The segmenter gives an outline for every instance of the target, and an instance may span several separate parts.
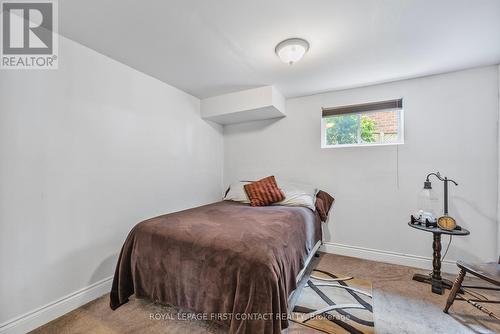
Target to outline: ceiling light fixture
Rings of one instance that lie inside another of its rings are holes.
[[[280,59],[284,62],[290,65],[302,59],[302,58],[309,49],[309,44],[306,40],[299,38],[291,38],[283,41],[278,44],[275,49],[275,52]]]

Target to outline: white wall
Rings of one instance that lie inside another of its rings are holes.
[[[497,215],[497,253],[500,257],[500,124],[498,123],[497,122],[498,131],[497,135],[498,139],[498,152],[499,156],[498,165],[498,190],[497,194],[498,198]],[[498,111],[499,119],[500,121],[500,65],[498,65],[498,78],[497,82],[498,88],[498,95],[499,107]]]
[[[496,260],[498,147],[497,126],[499,109],[498,90],[498,68],[492,66],[447,74],[291,99],[287,100],[287,118],[227,126],[224,129],[224,184],[240,179],[253,179],[273,174],[284,178],[313,184],[333,195],[337,200],[324,235],[328,245],[327,250],[339,251],[352,255],[371,256],[417,266],[419,261],[431,257],[432,235],[407,227],[409,216],[416,208],[418,195],[427,172],[438,171],[457,180],[460,186],[451,190],[450,212],[461,225],[471,230],[471,236],[455,238],[447,259]],[[321,108],[404,97],[405,128],[405,144],[400,146],[388,146],[320,149]],[[443,238],[443,249],[446,245],[447,238]],[[442,185],[434,183],[441,190]]]
[[[222,192],[223,147],[222,128],[201,119],[198,99],[80,45],[60,37],[60,69],[51,71],[0,71],[0,330],[13,319],[102,280],[109,286],[109,277],[113,274],[118,252],[130,228],[143,219],[181,209],[219,200]]]

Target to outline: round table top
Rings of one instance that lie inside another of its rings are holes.
[[[408,225],[413,228],[424,231],[429,232],[441,234],[453,235],[460,236],[465,236],[470,234],[470,231],[462,227],[462,229],[460,230],[445,230],[438,227],[426,227],[424,223],[423,225],[417,224],[413,224],[410,222],[408,222]]]

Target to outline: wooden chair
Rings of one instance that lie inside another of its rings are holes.
[[[500,303],[500,300],[490,300],[486,297],[478,293],[466,289],[478,289],[500,291],[500,256],[498,263],[489,263],[477,265],[466,263],[462,261],[457,261],[457,266],[461,269],[452,287],[443,312],[448,313],[449,309],[455,300],[465,301],[483,312],[496,319],[500,320],[499,316],[488,310],[478,303]],[[467,272],[495,286],[471,286],[462,284]],[[472,299],[465,296],[466,294],[471,295]]]

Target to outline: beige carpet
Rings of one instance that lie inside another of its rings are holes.
[[[500,333],[500,324],[464,302],[457,302],[451,307],[450,316],[441,312],[447,297],[431,294],[429,285],[410,280],[414,272],[423,272],[413,268],[327,254],[321,256],[320,265],[337,268],[337,272],[369,280],[373,283],[375,333],[421,333],[451,333],[455,334],[466,333]],[[86,333],[105,334],[140,333],[225,333],[225,328],[200,320],[182,320],[174,308],[156,305],[146,301],[133,299],[115,311],[108,308],[109,299],[106,295],[79,308],[31,332],[36,334],[55,333],[67,334]],[[290,327],[283,333],[322,333],[290,321]],[[500,314],[500,307],[490,304],[488,308]],[[180,313],[185,319],[189,317],[189,313]]]

